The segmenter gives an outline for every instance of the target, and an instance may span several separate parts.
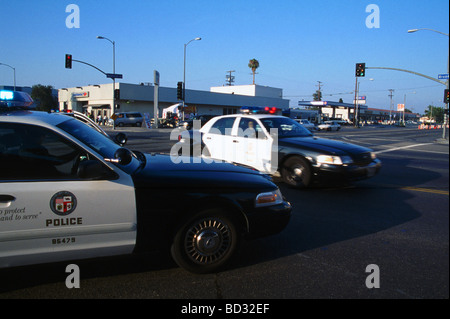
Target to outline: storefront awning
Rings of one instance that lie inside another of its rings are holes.
[[[84,105],[81,107],[86,108],[91,107],[93,109],[109,109],[112,107],[108,104],[90,104],[88,105]]]

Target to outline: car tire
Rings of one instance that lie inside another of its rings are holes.
[[[299,188],[305,188],[309,186],[311,182],[312,174],[311,167],[309,163],[306,159],[296,156],[288,159],[284,164],[281,170],[282,180],[287,184],[292,187]]]
[[[237,249],[239,240],[239,235],[237,228],[232,219],[219,211],[215,210],[208,210],[199,214],[184,224],[177,232],[174,238],[171,248],[171,255],[175,262],[181,267],[193,273],[209,273],[217,271],[226,265],[234,254]]]

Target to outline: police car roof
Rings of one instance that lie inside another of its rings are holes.
[[[0,112],[0,122],[20,123],[29,124],[35,124],[43,126],[55,126],[63,122],[71,119],[71,117],[66,116],[62,114],[56,113],[49,113],[41,111],[15,110],[12,111]]]
[[[266,118],[270,117],[274,118],[275,117],[282,118],[286,118],[286,117],[281,115],[265,114],[252,114],[240,113],[236,113],[238,114],[233,114],[220,116],[220,118],[233,117],[239,116],[239,117],[258,118]]]

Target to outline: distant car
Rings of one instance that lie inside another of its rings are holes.
[[[335,131],[336,131],[340,130],[341,126],[337,121],[326,121],[322,124],[319,124],[317,128],[319,129],[317,130]]]
[[[296,121],[304,127],[311,131],[317,129],[315,125],[307,120],[305,119],[295,119],[295,121]]]
[[[122,112],[116,114],[114,122],[116,127],[117,126],[121,127],[127,125],[141,127],[144,119],[142,114],[138,112]]]
[[[315,182],[324,183],[329,180],[346,181],[353,181],[369,178],[376,175],[381,167],[381,161],[377,159],[375,153],[370,149],[353,144],[334,140],[315,137],[311,132],[295,121],[284,116],[266,115],[261,114],[255,115],[236,114],[216,117],[203,126],[199,132],[194,131],[192,135],[193,139],[190,143],[198,146],[202,156],[234,163],[253,168],[267,174],[279,173],[286,184],[299,188],[311,186]],[[184,147],[183,151],[189,148],[188,140],[189,134],[182,135],[176,151]]]

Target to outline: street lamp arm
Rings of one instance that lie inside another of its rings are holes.
[[[417,32],[417,31],[424,30],[432,31],[446,36],[449,36],[449,34],[439,31],[433,29],[425,28],[421,28],[417,29],[411,29],[406,32],[410,33]]]
[[[9,67],[13,70],[14,74],[14,90],[16,90],[16,69],[13,67],[9,65],[4,63],[0,63],[0,65],[3,65]]]
[[[420,76],[426,78],[444,85],[447,85],[447,82],[441,81],[437,79],[420,73],[408,70],[396,68],[384,67],[366,67],[366,69],[383,69],[399,71],[405,72]]]

